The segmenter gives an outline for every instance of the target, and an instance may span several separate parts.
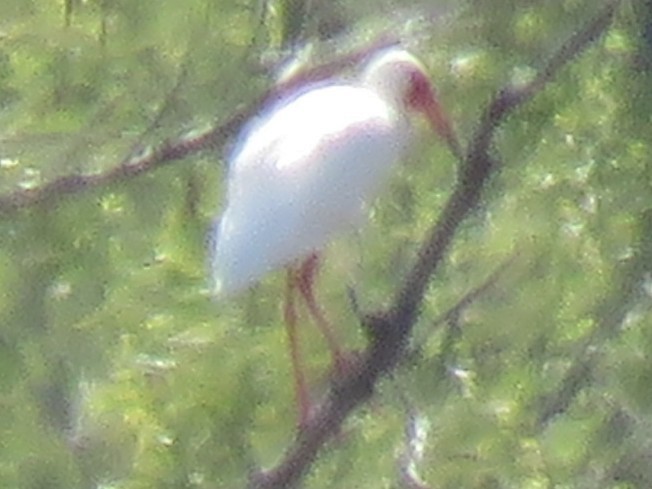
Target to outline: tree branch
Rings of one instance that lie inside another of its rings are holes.
[[[175,140],[168,140],[155,147],[148,147],[136,154],[131,153],[116,166],[104,172],[89,174],[66,175],[55,179],[39,187],[27,189],[19,189],[0,197],[0,217],[8,216],[22,209],[41,204],[56,205],[61,198],[78,194],[85,191],[121,182],[152,171],[202,151],[220,147],[230,138],[240,132],[244,123],[255,115],[261,107],[279,98],[300,86],[328,78],[339,72],[358,64],[371,53],[385,46],[396,43],[395,39],[384,37],[363,48],[338,57],[327,63],[304,70],[271,88],[253,102],[210,129],[185,135]],[[160,113],[142,135],[137,137],[133,146],[138,148],[145,136],[158,121]],[[165,111],[176,91],[176,86],[164,103],[161,113]],[[185,68],[182,68],[177,87],[183,78]]]
[[[317,408],[313,418],[298,435],[277,466],[269,470],[255,474],[250,481],[250,487],[258,489],[286,488],[295,486],[315,459],[320,448],[339,431],[344,420],[352,410],[370,398],[379,379],[394,368],[403,351],[416,320],[427,287],[461,223],[477,206],[487,181],[497,168],[497,160],[488,154],[496,130],[512,112],[543,90],[546,86],[564,66],[583,51],[607,29],[620,2],[613,0],[607,3],[591,22],[569,38],[539,71],[531,82],[519,87],[509,86],[498,91],[489,103],[467,148],[459,169],[457,183],[438,221],[422,245],[416,261],[397,293],[391,307],[363,317],[363,324],[369,336],[369,345],[345,378],[335,380],[327,396]]]

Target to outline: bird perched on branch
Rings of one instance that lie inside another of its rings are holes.
[[[336,369],[344,371],[346,362],[332,328],[315,297],[313,287],[322,250],[336,236],[360,226],[364,221],[366,209],[388,181],[395,165],[410,148],[413,129],[410,116],[417,114],[425,116],[434,131],[453,151],[457,151],[457,141],[451,124],[441,107],[424,67],[413,55],[398,47],[390,47],[371,56],[355,82],[329,81],[304,87],[263,111],[244,130],[229,163],[226,205],[212,240],[211,260],[214,296],[229,296],[245,290],[268,273],[286,267],[288,277],[284,311],[294,372],[300,426],[310,421],[310,402],[297,341],[295,301],[302,298],[328,343]]]

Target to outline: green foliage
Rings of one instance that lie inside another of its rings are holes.
[[[405,449],[406,403],[431,423],[419,474],[432,488],[650,487],[652,325],[650,313],[652,245],[650,114],[652,81],[649,1],[623,6],[609,34],[556,75],[544,92],[513,114],[498,132],[495,149],[502,168],[485,191],[480,208],[462,227],[429,290],[413,340],[414,351],[365,408],[356,412],[336,441],[321,454],[306,482],[307,487],[396,487],[398,453]],[[273,466],[293,439],[295,417],[291,376],[280,309],[283,273],[274,274],[250,292],[226,304],[208,299],[205,233],[221,204],[221,152],[192,157],[154,172],[0,218],[0,486],[22,488],[210,488],[243,485],[252,466]],[[269,84],[256,60],[297,39],[362,28],[359,37],[373,38],[402,2],[378,2],[378,12],[354,2],[339,1],[337,12],[322,11],[323,19],[305,18],[311,2],[281,1],[261,3],[226,0],[177,2],[3,0],[0,10],[0,193],[35,188],[64,174],[105,172],[134,152],[227,116]],[[492,94],[507,83],[526,83],[545,58],[596,11],[595,1],[512,2],[493,0],[462,6],[451,25],[430,27],[420,50],[464,140],[470,140],[478,115]],[[353,286],[364,311],[388,303],[455,183],[455,160],[425,139],[373,210],[366,230],[333,244],[327,258],[319,294],[349,347],[362,348],[365,343],[342,284]],[[330,359],[314,327],[301,329],[314,395],[324,390]],[[459,316],[438,323],[439,316],[515,254],[506,271]]]

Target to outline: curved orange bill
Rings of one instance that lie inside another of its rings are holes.
[[[463,154],[452,124],[451,120],[444,111],[435,94],[433,92],[430,97],[425,97],[422,101],[421,110],[429,121],[435,133],[439,135],[446,144],[453,155],[458,158],[462,158]]]

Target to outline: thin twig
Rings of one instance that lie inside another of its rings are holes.
[[[448,325],[449,333],[457,337],[459,336],[459,319],[462,313],[470,306],[494,287],[498,281],[503,275],[514,263],[519,258],[520,254],[516,252],[504,260],[483,282],[466,293],[453,305],[434,320],[426,332],[422,335],[413,339],[411,349],[405,353],[404,358],[405,363],[411,364],[414,358],[419,358],[421,354],[423,346],[428,338],[441,326],[445,324]]]
[[[469,291],[460,298],[456,304],[455,304],[433,321],[432,325],[432,329],[457,317],[467,308],[492,288],[493,288],[500,278],[514,263],[519,258],[519,253],[517,252],[507,258],[488,276],[484,282]]]

